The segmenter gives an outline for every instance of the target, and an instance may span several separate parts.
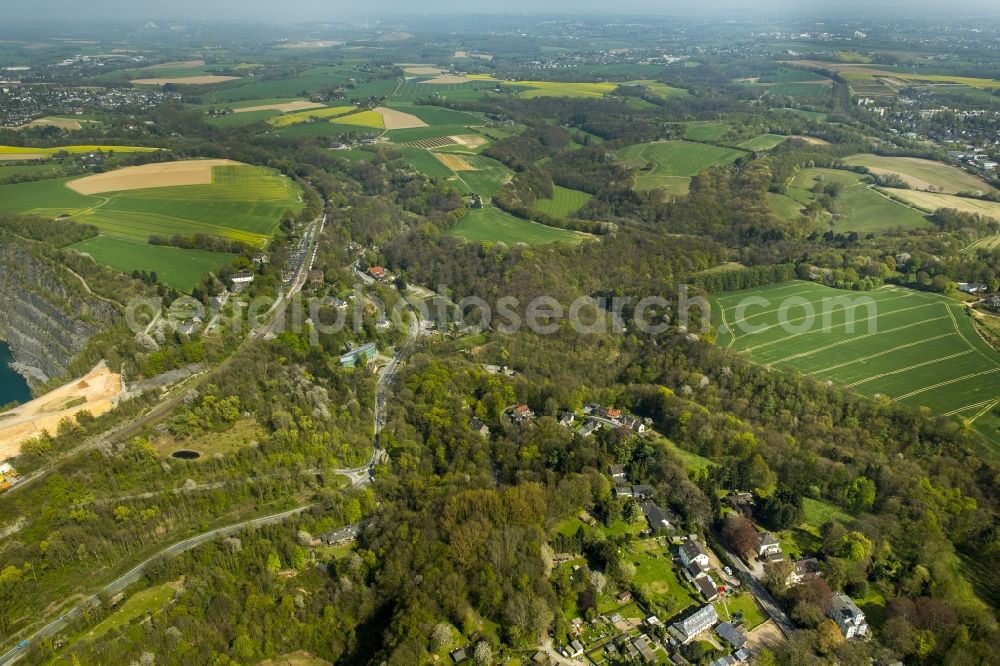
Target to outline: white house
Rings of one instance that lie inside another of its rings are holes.
[[[845,638],[850,638],[867,635],[868,627],[864,614],[856,604],[845,594],[838,592],[833,595],[828,616],[836,622]]]
[[[677,635],[682,643],[687,643],[701,633],[709,629],[716,624],[719,620],[715,607],[710,604],[707,604],[686,618],[674,623],[671,627]]]
[[[782,560],[784,556],[779,541],[769,532],[762,532],[758,534],[758,559],[766,559],[773,562]]]
[[[254,274],[250,272],[240,272],[242,273],[233,274],[230,278],[231,283],[235,285],[243,285],[251,283],[254,281]]]
[[[702,567],[709,567],[709,555],[702,545],[697,541],[690,539],[682,544],[679,549],[679,554],[682,564],[687,568],[693,561]]]

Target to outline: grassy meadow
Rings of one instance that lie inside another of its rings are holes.
[[[554,189],[553,197],[549,199],[538,199],[533,206],[538,210],[558,218],[565,218],[569,217],[589,202],[592,196],[588,193],[562,187],[557,185]]]
[[[524,243],[531,245],[539,245],[557,241],[570,242],[580,242],[583,237],[575,233],[515,217],[492,206],[487,206],[483,208],[470,210],[448,233],[474,242],[503,242],[509,245]]]
[[[131,273],[136,270],[143,271],[155,271],[160,282],[189,293],[206,273],[217,270],[231,262],[235,255],[198,250],[154,245],[138,240],[118,238],[102,234],[69,247],[80,252],[88,254],[96,261],[124,273]]]
[[[662,141],[628,146],[618,151],[619,157],[627,164],[639,169],[636,181],[636,189],[643,190],[664,188],[673,193],[679,194],[686,193],[691,178],[709,167],[730,164],[746,154],[744,151],[707,144],[684,141]]]
[[[837,232],[877,233],[900,227],[907,229],[914,229],[931,225],[924,213],[868,187],[860,174],[843,170],[813,168],[802,170],[795,176],[785,194],[772,196],[771,200],[776,213],[785,216],[794,209],[806,206],[817,197],[811,189],[819,182],[825,184],[836,183],[841,186],[840,192],[834,199],[836,217],[824,213],[824,220]],[[800,216],[796,209],[794,217]]]
[[[914,188],[922,190],[933,190],[940,193],[953,194],[961,192],[991,192],[994,188],[980,178],[953,166],[930,160],[908,157],[891,157],[868,154],[860,154],[844,159],[845,164],[867,167],[876,173],[885,172],[898,174]]]

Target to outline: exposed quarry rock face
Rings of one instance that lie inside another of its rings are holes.
[[[53,254],[4,239],[0,244],[0,339],[6,340],[17,363],[38,370],[48,378],[64,375],[71,359],[81,351],[91,337],[114,321],[119,316],[114,306],[88,293],[78,279],[62,266]],[[36,372],[28,381],[36,383],[41,379]]]

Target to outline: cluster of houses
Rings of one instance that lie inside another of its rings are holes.
[[[978,294],[987,292],[988,288],[986,284],[975,282],[958,282],[957,285],[959,291],[970,294]]]
[[[684,576],[698,591],[706,602],[714,601],[725,588],[721,586],[713,579],[709,553],[701,543],[693,537],[689,537],[680,546],[678,550],[678,557],[683,569]]]
[[[715,607],[710,604],[706,604],[669,626],[668,633],[671,638],[682,644],[689,643],[700,635],[714,627],[715,633],[720,640],[720,644],[725,644],[732,648],[733,653],[725,655],[711,662],[710,666],[727,666],[735,664],[748,662],[752,656],[751,651],[746,647],[748,638],[737,626],[730,622],[721,622]]]
[[[833,596],[828,614],[837,624],[845,638],[864,637],[868,635],[868,628],[864,613],[847,594],[836,592]],[[801,584],[809,579],[823,576],[818,560],[814,556],[792,560],[792,568],[787,577],[785,583],[789,587]],[[758,532],[756,559],[763,564],[784,561],[785,555],[777,538],[768,531]],[[755,504],[753,496],[746,492],[733,492],[723,499],[733,509],[749,516]]]
[[[726,666],[749,662],[752,655],[747,646],[747,637],[738,627],[729,622],[721,622],[714,605],[705,604],[667,627],[654,615],[646,618],[638,628],[640,633],[625,631],[603,644],[602,651],[609,661],[652,664],[664,663],[663,653],[667,653],[668,659],[679,658],[675,649],[691,642],[714,627],[720,645],[729,645],[734,652],[713,661],[710,666]],[[579,637],[557,650],[566,659],[581,660],[588,648]],[[606,618],[601,617],[592,621],[595,625],[604,622],[616,630],[625,629],[628,625],[619,613]],[[581,637],[584,633],[584,621],[578,618],[571,622],[575,634]],[[552,663],[544,653],[538,653],[533,660],[540,665]],[[604,641],[608,636],[599,628],[598,640]]]
[[[975,148],[974,150],[969,152],[955,151],[948,151],[948,156],[961,162],[975,169],[985,172],[993,172],[997,170],[998,163],[987,154]]]
[[[629,480],[624,465],[618,464],[612,464],[609,468],[609,475],[614,486],[613,491],[616,497],[633,498],[637,500],[643,500],[640,507],[649,527],[649,533],[654,534],[673,530],[676,519],[673,515],[663,509],[651,499],[654,493],[653,486],[646,484],[632,484]]]
[[[647,427],[647,422],[636,416],[624,413],[619,409],[606,407],[596,404],[589,404],[582,409],[583,417],[582,424],[577,431],[582,437],[588,437],[605,426],[623,429],[639,434],[644,433]],[[559,423],[565,427],[570,428],[574,427],[577,421],[577,415],[573,412],[567,411],[559,415]]]

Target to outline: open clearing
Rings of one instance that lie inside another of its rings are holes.
[[[129,274],[136,270],[157,272],[158,281],[189,294],[206,273],[217,270],[230,263],[237,255],[151,244],[138,240],[120,238],[104,235],[93,237],[69,247],[88,255],[96,261],[121,272]]]
[[[942,208],[956,209],[964,212],[980,214],[1000,220],[1000,203],[945,194],[918,191],[914,190],[886,189],[892,196],[900,198],[913,205],[929,212]]]
[[[108,192],[136,190],[149,188],[191,185],[208,185],[212,183],[213,168],[217,166],[236,165],[240,163],[229,160],[192,160],[185,161],[149,164],[89,176],[67,182],[67,187],[80,194],[91,195]]]
[[[443,153],[434,153],[435,156],[440,162],[453,171],[471,171],[476,169],[459,155]]]
[[[663,188],[675,194],[686,193],[691,178],[709,167],[730,164],[747,153],[740,150],[699,143],[684,141],[662,141],[628,146],[618,151],[618,155],[627,165],[636,167],[639,171],[636,181],[636,188],[640,190]]]
[[[691,141],[708,142],[719,141],[731,128],[730,124],[716,122],[704,121],[693,121],[691,122],[683,123],[684,129],[683,138]]]
[[[199,233],[233,239],[259,246],[273,236],[283,214],[302,210],[301,194],[297,185],[274,170],[238,164],[211,166],[211,184],[161,186],[91,195],[80,194],[67,186],[68,179],[53,179],[0,186],[0,213],[30,214],[53,218],[66,217],[78,222],[94,224],[104,235],[146,241],[151,234],[189,236]],[[162,175],[149,179],[148,184],[163,184]],[[119,178],[118,172],[110,172],[107,176]]]
[[[107,617],[85,634],[81,636],[81,640],[92,641],[99,638],[113,629],[121,629],[143,615],[157,612],[171,600],[182,586],[183,578],[176,581],[164,583],[136,592],[117,608]]]
[[[847,292],[804,281],[793,281],[750,290],[728,293],[712,299],[713,321],[719,330],[718,344],[762,364],[810,374],[870,396],[881,395],[911,407],[926,406],[939,415],[961,417],[981,434],[993,450],[1000,450],[1000,421],[994,412],[1000,402],[1000,354],[978,335],[964,305],[945,296],[890,286],[870,292]],[[783,310],[784,299],[796,298]]]
[[[471,241],[503,242],[509,245],[524,243],[531,245],[538,245],[556,241],[571,242],[580,242],[585,235],[543,225],[513,216],[492,206],[487,206],[483,208],[470,210],[447,234],[459,236]]]
[[[764,134],[739,144],[740,148],[751,151],[762,151],[769,150],[783,143],[789,137],[773,134]]]
[[[952,194],[960,192],[989,192],[995,190],[987,182],[956,167],[930,160],[908,157],[888,157],[869,154],[860,154],[844,159],[845,164],[868,167],[873,173],[881,174],[892,173],[897,175],[914,188],[921,190],[929,190]]]
[[[592,195],[588,193],[555,185],[552,199],[536,199],[534,206],[537,210],[559,218],[567,218],[576,212],[590,201]]]
[[[122,389],[121,374],[113,373],[103,361],[84,376],[76,379],[38,398],[0,415],[0,460],[19,455],[22,443],[45,432],[55,434],[61,419],[72,418],[78,413],[85,410],[96,416],[106,413],[115,407]]]
[[[383,125],[388,130],[403,129],[407,129],[427,126],[427,123],[418,117],[409,113],[395,109],[384,107],[377,107],[373,111],[381,116]]]
[[[170,84],[179,85],[205,85],[225,82],[239,80],[240,77],[231,76],[209,75],[200,75],[196,76],[163,78],[148,78],[132,80],[131,83],[137,85],[150,85],[161,86]]]

